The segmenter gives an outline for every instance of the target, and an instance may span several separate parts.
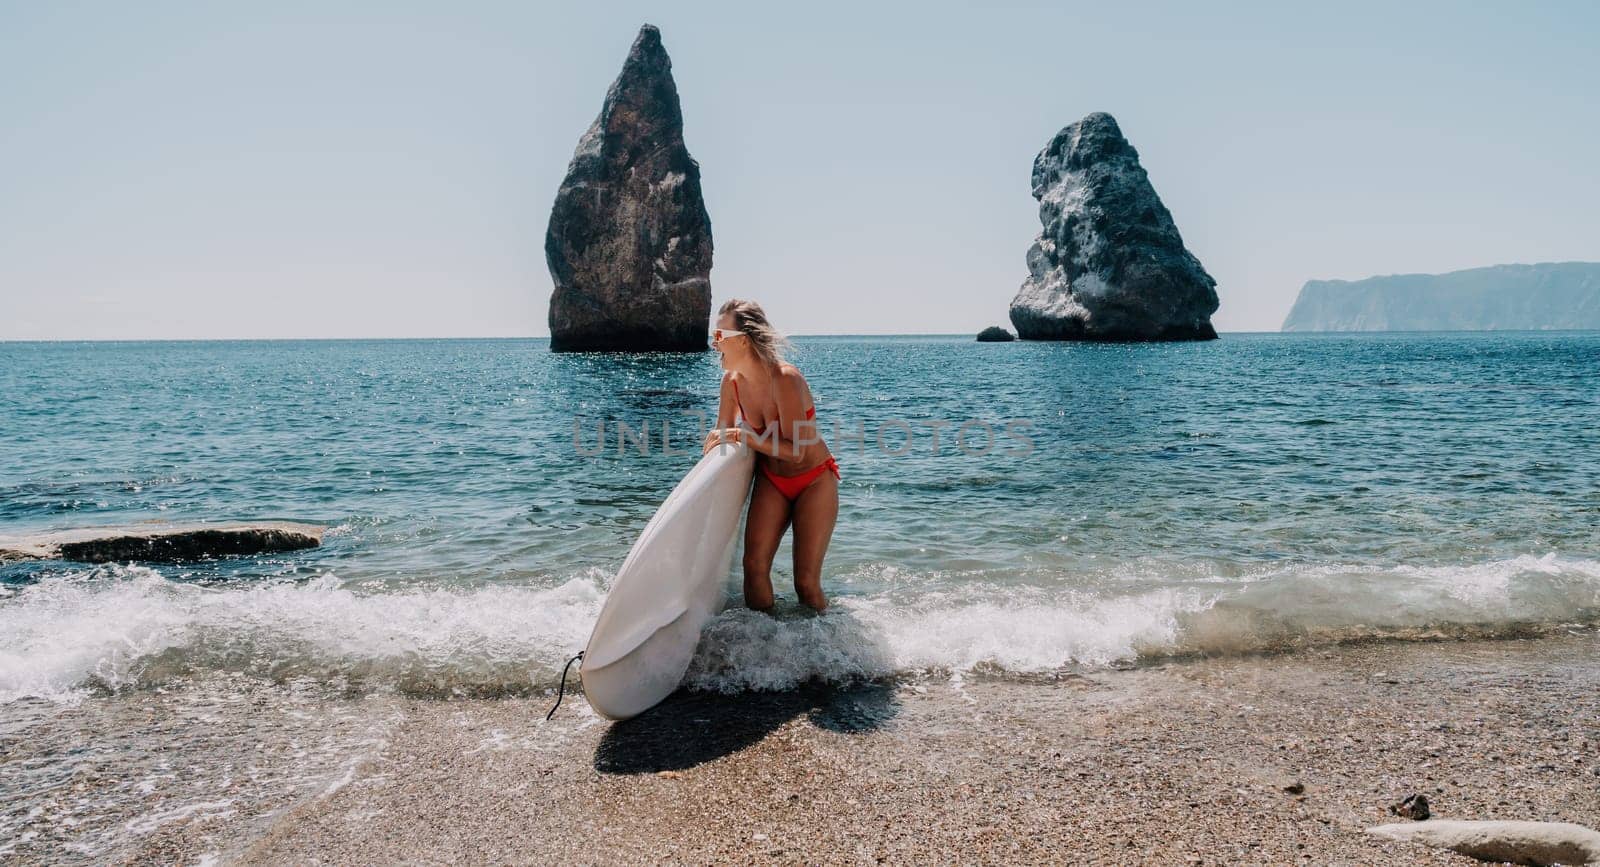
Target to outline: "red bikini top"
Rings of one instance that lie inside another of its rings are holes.
[[[732,385],[735,392],[736,403],[740,417],[743,418],[747,417],[742,408],[742,401],[739,396],[737,384],[736,380],[730,376],[729,381]],[[807,408],[805,416],[806,420],[813,420],[816,415],[815,405]]]

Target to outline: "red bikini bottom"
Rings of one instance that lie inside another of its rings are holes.
[[[826,461],[809,470],[795,476],[784,476],[773,473],[763,461],[761,468],[763,474],[786,499],[793,502],[814,482],[826,471],[830,471],[838,478],[842,478],[836,461],[831,455]]]

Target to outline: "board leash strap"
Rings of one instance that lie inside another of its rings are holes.
[[[563,669],[558,695],[555,703],[551,709],[547,714],[546,719],[547,723],[551,719],[561,703],[563,697],[568,674],[572,664],[584,658],[584,652],[580,651],[577,655],[568,660]]]

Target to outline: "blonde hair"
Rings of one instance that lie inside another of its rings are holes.
[[[731,298],[719,308],[719,316],[728,315],[732,317],[735,328],[745,334],[750,341],[752,350],[768,364],[775,366],[784,361],[783,353],[792,346],[789,341],[770,324],[763,309],[757,302]]]

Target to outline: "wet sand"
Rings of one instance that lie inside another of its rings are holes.
[[[1427,794],[1436,817],[1550,820],[1600,826],[1600,636],[1574,628],[1572,636],[1529,640],[1371,644],[1284,655],[1197,660],[1032,680],[976,676],[738,696],[682,694],[638,720],[613,725],[593,716],[579,696],[545,723],[549,698],[435,700],[397,697],[322,698],[284,715],[269,695],[213,710],[207,744],[174,717],[168,735],[189,737],[191,758],[249,749],[274,713],[312,727],[371,717],[383,725],[362,730],[362,749],[329,759],[314,782],[184,817],[176,800],[155,826],[109,825],[123,837],[115,856],[130,862],[282,864],[458,863],[1159,863],[1472,864],[1463,856],[1370,838],[1361,829],[1393,819],[1386,806],[1411,792]],[[64,831],[11,853],[28,860],[76,860]],[[139,699],[155,730],[178,690]]]

